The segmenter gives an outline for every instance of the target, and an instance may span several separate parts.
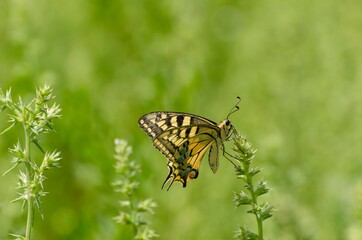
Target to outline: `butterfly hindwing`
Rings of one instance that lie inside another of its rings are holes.
[[[180,181],[185,187],[188,180],[197,178],[199,171],[201,161],[205,153],[211,146],[216,145],[216,139],[219,133],[217,128],[202,125],[200,126],[187,126],[175,129],[171,129],[160,134],[154,141],[155,146],[162,152],[164,153],[169,160],[168,165],[170,169],[170,173],[165,182],[166,182],[170,179],[174,179],[174,181]],[[218,159],[214,157],[214,161],[218,162]],[[213,168],[212,167],[213,172],[217,171]]]

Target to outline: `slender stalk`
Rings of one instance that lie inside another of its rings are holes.
[[[235,194],[234,201],[238,207],[242,205],[248,205],[252,208],[246,212],[250,213],[254,215],[257,223],[257,234],[249,230],[246,226],[240,227],[236,234],[237,239],[259,240],[263,240],[263,221],[271,217],[273,208],[266,203],[260,204],[258,201],[258,197],[262,195],[267,193],[269,189],[266,185],[266,181],[260,181],[254,187],[253,181],[253,177],[260,172],[260,168],[250,166],[255,155],[256,150],[252,148],[252,146],[245,138],[239,137],[234,138],[234,149],[237,153],[235,157],[238,163],[238,167],[234,164],[237,173],[237,177],[241,179],[246,183],[243,187],[247,190],[242,190]]]
[[[26,231],[25,238],[26,240],[30,240],[32,227],[33,226],[34,212],[32,194],[28,188],[27,199],[27,218]],[[25,161],[26,167],[26,174],[28,183],[26,184],[29,184],[29,182],[32,178],[31,168],[30,149],[30,138],[27,127],[23,124],[24,133],[25,137],[25,151],[26,163]]]
[[[120,202],[122,209],[119,215],[114,218],[116,222],[125,225],[131,225],[133,232],[133,238],[140,240],[149,240],[158,237],[154,230],[150,229],[150,222],[142,219],[145,212],[152,213],[157,204],[150,199],[141,200],[137,200],[134,194],[139,184],[135,178],[136,174],[140,172],[140,166],[136,162],[128,160],[131,153],[132,149],[125,140],[119,139],[115,139],[115,156],[116,162],[115,169],[118,175],[117,180],[113,183],[115,191],[123,194],[125,199]]]
[[[14,102],[11,96],[11,91],[9,90],[4,94],[0,89],[0,112],[6,109],[10,111],[9,118],[10,126],[0,133],[0,136],[19,123],[22,126],[24,134],[24,142],[22,145],[18,139],[14,147],[8,149],[14,156],[12,162],[15,164],[8,170],[4,174],[8,173],[24,163],[25,171],[19,170],[19,183],[17,188],[19,191],[20,196],[11,202],[17,202],[21,201],[23,204],[23,211],[27,204],[27,215],[25,235],[9,234],[17,239],[21,239],[30,240],[32,231],[34,227],[34,223],[35,207],[37,207],[43,219],[43,216],[40,205],[40,198],[46,195],[43,186],[43,182],[45,178],[44,174],[45,170],[59,167],[60,156],[60,152],[55,151],[51,152],[45,151],[39,144],[37,137],[43,133],[48,133],[53,131],[53,119],[60,118],[59,112],[62,110],[55,103],[49,107],[48,102],[53,99],[52,90],[46,84],[36,90],[36,97],[27,104],[24,104],[20,96],[18,102]],[[42,162],[38,163],[31,158],[31,142],[44,154]]]
[[[139,227],[136,223],[137,223],[137,214],[138,214],[134,207],[134,204],[132,200],[131,196],[128,196],[128,197],[130,204],[131,216],[132,222],[135,224],[132,224],[132,225],[134,236],[137,236],[138,231]]]
[[[252,203],[253,212],[255,216],[257,222],[258,230],[258,236],[260,240],[263,240],[263,227],[262,220],[258,211],[258,203],[257,198],[252,180],[252,176],[248,174],[247,174],[246,178],[246,182],[248,186],[247,188],[250,194],[251,198],[253,205]],[[245,163],[245,172],[249,172],[250,166],[250,164],[249,163]]]
[[[253,205],[254,214],[257,222],[258,230],[258,235],[260,240],[263,240],[263,227],[262,220],[259,213],[258,208],[259,205],[257,200],[257,196],[255,195],[254,188],[252,181],[252,179],[250,175],[247,176],[247,181],[250,189],[249,191],[252,199]],[[251,165],[248,165],[248,169],[249,167]],[[249,171],[249,169],[246,170]]]

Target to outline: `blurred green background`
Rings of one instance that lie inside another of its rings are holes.
[[[116,224],[112,218],[118,214],[120,195],[113,192],[111,183],[114,179],[113,138],[120,137],[128,140],[135,152],[130,157],[141,165],[139,197],[153,197],[158,204],[155,215],[149,218],[160,239],[231,239],[238,225],[254,226],[254,219],[245,213],[246,208],[235,208],[232,200],[234,191],[240,190],[241,184],[235,177],[232,166],[222,157],[217,175],[212,174],[205,158],[198,179],[190,182],[186,189],[175,183],[169,192],[159,189],[168,172],[165,157],[152,147],[151,141],[137,126],[137,119],[145,113],[157,110],[184,111],[204,116],[217,122],[224,119],[238,96],[242,97],[241,110],[230,117],[237,130],[246,135],[258,150],[254,164],[262,168],[262,177],[273,190],[261,200],[267,201],[276,208],[275,216],[265,222],[265,235],[267,239],[362,239],[362,44],[362,2],[357,0],[337,1],[330,0],[240,1],[217,0],[185,1],[154,1],[140,0],[118,1],[86,1],[2,0],[0,5],[0,87],[5,90],[11,87],[15,98],[18,94],[26,99],[32,97],[36,87],[46,83],[50,84],[62,109],[62,119],[55,121],[56,134],[49,134],[41,139],[46,149],[56,148],[62,152],[62,168],[48,171],[44,189],[50,193],[43,200],[44,221],[36,212],[33,239],[129,239],[128,228]],[[0,177],[0,239],[9,239],[8,233],[23,233],[26,217],[19,204],[9,202],[16,197],[17,172]],[[0,137],[0,172],[5,172],[11,165],[8,150],[22,132],[15,129]],[[7,126],[6,113],[0,113],[0,128],[4,130]]]

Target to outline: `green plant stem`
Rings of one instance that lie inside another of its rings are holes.
[[[262,220],[259,215],[257,209],[255,209],[258,205],[257,199],[254,192],[254,187],[252,183],[251,177],[252,176],[248,175],[247,179],[249,187],[252,189],[250,191],[249,189],[252,198],[253,204],[254,212],[256,219],[258,227],[258,235],[260,240],[263,240],[263,229]]]
[[[136,215],[137,213],[134,208],[134,204],[133,204],[131,196],[128,196],[128,197],[130,204],[131,213],[132,229],[133,227],[134,236],[136,236],[138,231],[138,226],[136,224],[136,219],[137,221]]]
[[[258,235],[260,240],[263,240],[263,226],[261,217],[259,215],[258,207],[257,196],[255,195],[254,188],[252,181],[252,176],[249,174],[247,174],[246,182],[247,182],[249,192],[252,199],[253,205],[253,212],[256,218],[257,223],[258,227]],[[250,164],[246,162],[245,167],[245,172],[249,173]]]
[[[31,192],[27,192],[27,221],[25,238],[26,240],[30,240],[32,227],[33,223],[33,217],[34,213],[33,204],[33,200],[31,194]],[[27,182],[28,185],[31,178],[32,180],[31,168],[30,149],[30,137],[28,133],[27,126],[26,128],[25,123],[23,123],[23,126],[25,138],[25,148],[26,154],[25,152],[26,159],[26,163],[25,161],[26,167],[26,173],[28,184]]]

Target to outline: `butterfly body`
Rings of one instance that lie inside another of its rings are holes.
[[[178,181],[182,183],[183,187],[186,187],[187,183],[190,179],[194,179],[198,177],[201,161],[206,152],[209,151],[209,163],[210,167],[214,173],[217,171],[219,163],[219,148],[223,149],[223,142],[228,139],[232,132],[233,127],[228,119],[222,121],[218,124],[203,117],[191,114],[179,112],[151,112],[141,117],[138,122],[139,126],[146,132],[153,141],[153,145],[165,155],[168,160],[167,164],[170,171],[162,187],[170,180],[172,181],[168,188],[171,186],[174,181]]]

